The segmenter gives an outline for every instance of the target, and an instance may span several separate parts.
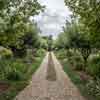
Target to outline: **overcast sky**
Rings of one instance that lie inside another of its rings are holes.
[[[43,35],[53,35],[55,37],[62,31],[62,27],[65,25],[66,19],[69,20],[70,18],[69,16],[71,13],[67,7],[65,6],[64,1],[65,0],[38,0],[41,4],[46,6],[46,8],[44,12],[39,14],[39,15],[34,18],[38,25],[38,26],[40,29]]]

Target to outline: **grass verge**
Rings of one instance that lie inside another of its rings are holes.
[[[16,80],[16,81],[14,80],[10,81],[12,80],[8,81],[10,80],[4,80],[4,83],[9,84],[9,88],[5,91],[0,93],[0,100],[13,100],[18,93],[22,90],[28,85],[30,80],[31,80],[32,74],[37,70],[41,63],[43,59],[44,55],[40,56],[42,57],[36,57],[34,61],[35,62],[33,62],[28,66],[26,67],[29,67],[26,73],[25,72],[25,76],[26,78],[22,80]]]
[[[81,79],[80,75],[78,74],[80,73],[76,73],[78,72],[72,69],[72,67],[67,63],[69,62],[65,62],[61,59],[59,59],[61,63],[66,74],[70,77],[71,81],[75,84],[81,93],[86,99],[87,100],[100,100],[100,98],[95,97],[94,95],[90,94],[90,91],[87,87],[88,81],[90,80],[85,80],[85,81]]]

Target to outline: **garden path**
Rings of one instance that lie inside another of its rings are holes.
[[[40,67],[33,76],[29,86],[28,86],[21,92],[16,96],[15,100],[86,100],[81,95],[79,91],[75,85],[74,85],[66,74],[63,70],[61,65],[57,59],[56,58],[54,54],[54,53],[49,54],[48,52],[42,63]]]

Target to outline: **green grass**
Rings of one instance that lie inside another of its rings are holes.
[[[64,53],[63,55],[61,51],[58,51],[56,52],[55,53],[57,57],[60,61],[63,66],[63,68],[65,72],[69,77],[71,80],[77,87],[80,91],[83,96],[88,100],[100,100],[100,79],[96,79],[94,80],[93,76],[92,76],[88,73],[87,72],[83,73],[82,72],[82,71],[75,69],[75,67],[72,63],[71,65],[69,60],[68,62],[67,55],[66,57]],[[93,67],[93,63],[89,63],[92,64]],[[89,78],[84,77],[86,76]],[[61,54],[61,56],[58,55]]]
[[[87,87],[87,85],[88,81],[86,81],[82,80],[77,72],[72,69],[68,63],[62,63],[63,67],[63,68],[66,73],[70,78],[71,80],[77,87],[80,91],[82,95],[86,98],[88,99],[86,100],[100,100],[94,96],[90,94],[90,92]],[[62,60],[59,61],[64,62]]]
[[[21,71],[22,73],[23,78],[22,76],[22,78],[18,80],[14,80],[12,79],[13,80],[8,80],[4,78],[5,79],[0,80],[1,81],[3,81],[7,84],[9,84],[9,88],[5,91],[2,93],[0,93],[0,100],[13,100],[18,93],[22,90],[28,85],[30,81],[32,76],[36,70],[37,70],[41,63],[43,59],[44,55],[43,55],[39,57],[35,57],[34,61],[29,64],[25,63],[23,63],[23,62],[19,60],[19,64],[18,61],[15,67],[16,68],[17,66],[17,70]],[[22,67],[21,65],[22,62]],[[24,67],[25,64],[25,69]]]
[[[100,100],[98,99],[97,99],[93,96],[90,94],[89,93],[89,89],[88,91],[87,85],[88,81],[86,81],[82,80],[78,73],[74,70],[73,70],[71,65],[69,64],[67,60],[65,60],[66,58],[66,56],[65,56],[61,58],[60,59],[59,53],[61,52],[55,52],[55,53],[57,57],[60,61],[66,74],[67,74],[72,82],[73,83],[74,83],[84,97],[88,99],[86,100]],[[63,55],[62,54],[62,56],[63,56]],[[67,85],[67,84],[66,83],[66,85]]]
[[[15,96],[19,93],[19,91],[23,90],[28,84],[28,81],[20,81],[16,82],[8,82],[10,85],[9,89],[2,93],[0,93],[0,100],[13,100]]]

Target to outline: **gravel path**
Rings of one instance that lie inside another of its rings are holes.
[[[42,63],[40,67],[37,71],[33,76],[32,81],[31,81],[29,86],[28,86],[20,93],[19,94],[16,98],[15,100],[85,100],[81,95],[77,88],[75,87],[63,70],[62,67],[56,58],[53,53],[51,53],[53,64],[54,69],[53,70],[57,73],[53,75],[56,75],[56,79],[52,81],[47,79],[48,71],[47,72],[48,67],[52,67],[50,66],[48,66],[48,61],[50,61],[48,56],[49,56],[48,52]]]

